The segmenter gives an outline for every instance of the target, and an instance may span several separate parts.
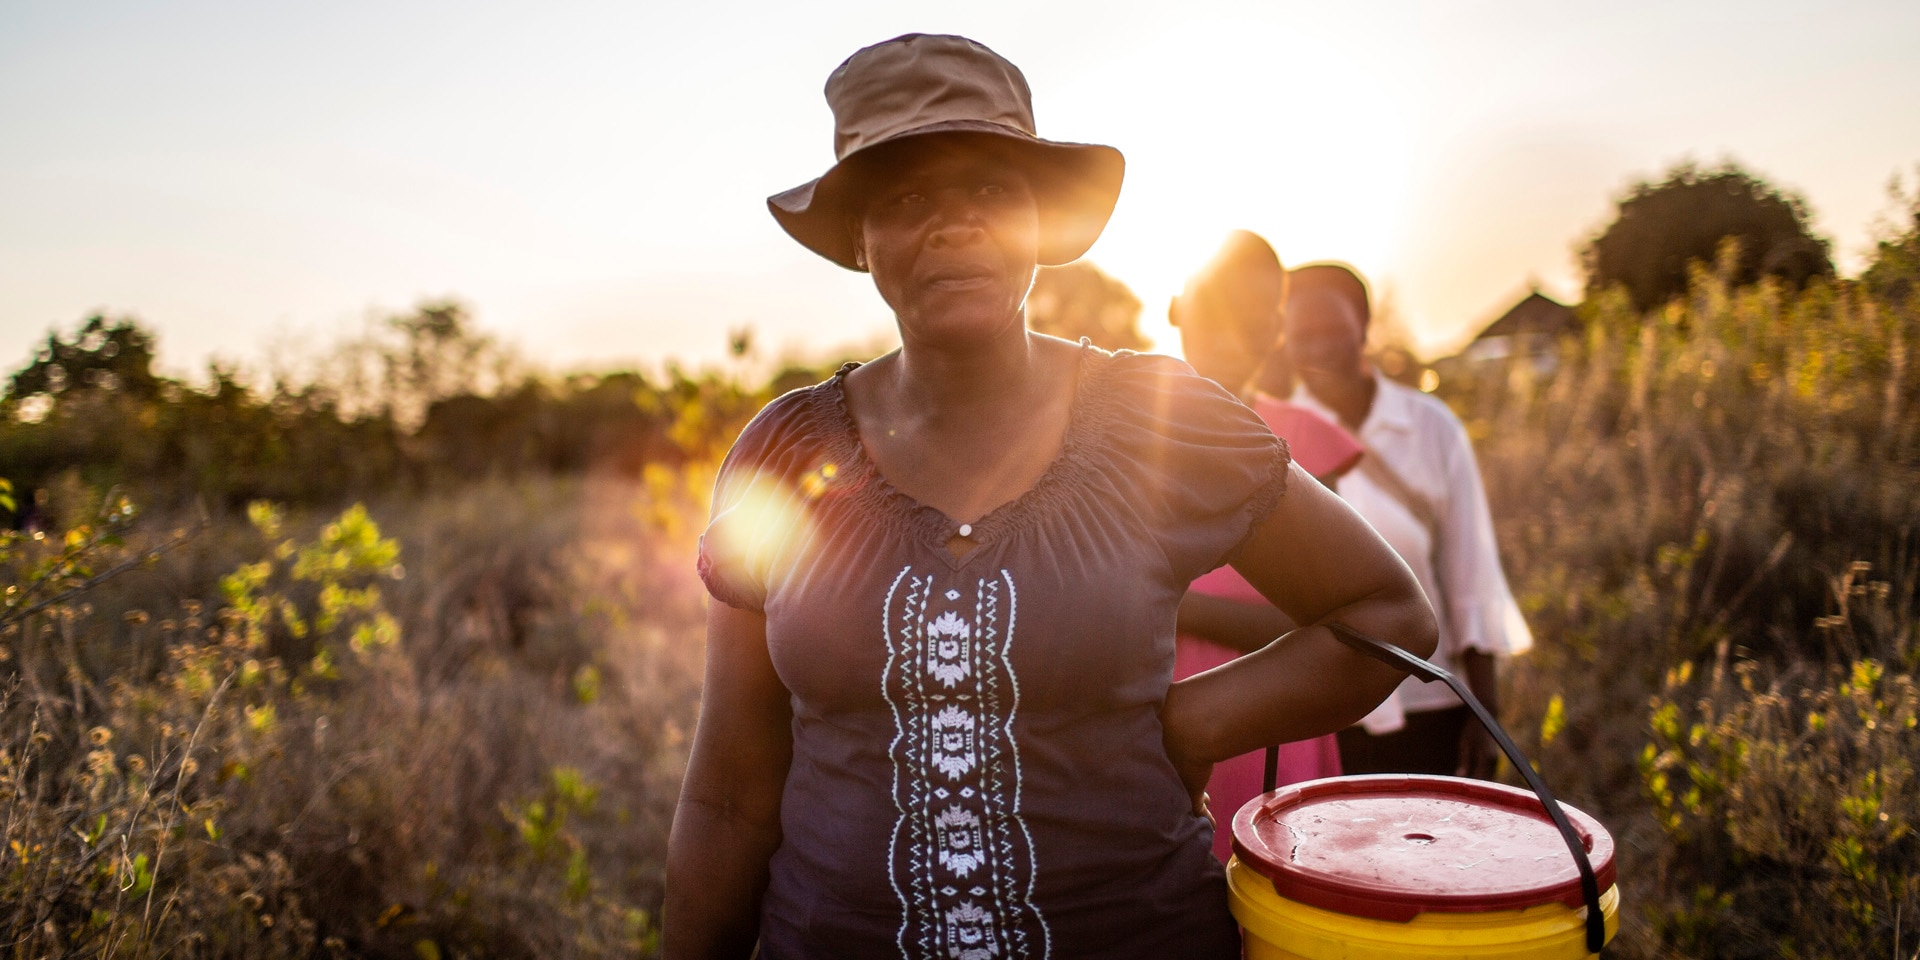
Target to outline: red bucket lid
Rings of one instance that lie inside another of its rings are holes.
[[[1270,879],[1277,893],[1293,901],[1352,916],[1405,922],[1424,912],[1478,912],[1514,910],[1556,902],[1576,909],[1584,905],[1578,869],[1564,839],[1532,792],[1494,783],[1440,776],[1380,775],[1332,778],[1293,785],[1249,801],[1233,818],[1233,847],[1240,860]],[[1602,892],[1616,883],[1612,838],[1595,819],[1570,806],[1561,804],[1587,852]]]

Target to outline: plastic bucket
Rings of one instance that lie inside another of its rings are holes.
[[[1411,960],[1415,958],[1501,958],[1505,960],[1576,960],[1594,955],[1587,947],[1587,907],[1581,877],[1562,835],[1533,793],[1494,783],[1448,777],[1387,775],[1333,778],[1297,784],[1260,796],[1237,811],[1233,825],[1235,856],[1227,867],[1232,911],[1243,928],[1246,960]],[[1597,878],[1607,940],[1615,934],[1618,904],[1612,840],[1597,820],[1563,805]]]

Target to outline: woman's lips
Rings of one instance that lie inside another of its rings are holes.
[[[959,268],[945,270],[934,273],[927,282],[930,287],[942,290],[959,290],[970,289],[988,284],[994,280],[994,272],[985,268]]]

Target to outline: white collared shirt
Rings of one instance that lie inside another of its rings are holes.
[[[1436,557],[1431,533],[1413,511],[1358,469],[1347,472],[1335,489],[1406,561],[1435,608],[1441,638],[1432,662],[1455,673],[1459,652],[1470,649],[1498,655],[1520,653],[1532,647],[1532,637],[1503,574],[1487,501],[1469,439],[1462,424],[1442,401],[1375,373],[1378,388],[1371,409],[1358,434],[1369,455],[1378,457],[1437,509],[1442,548]],[[1408,678],[1390,699],[1361,722],[1378,735],[1401,728],[1403,712],[1429,711],[1460,705],[1460,700],[1442,684]],[[1300,383],[1291,401],[1340,423],[1338,416]]]

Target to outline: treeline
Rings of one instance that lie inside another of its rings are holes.
[[[164,377],[154,372],[154,336],[135,319],[93,316],[69,334],[51,333],[35,357],[8,378],[0,409],[0,470],[21,494],[15,523],[36,523],[62,491],[120,489],[150,508],[193,503],[232,513],[255,500],[320,507],[487,478],[595,474],[639,478],[649,465],[672,470],[714,459],[758,408],[781,392],[823,378],[833,367],[789,366],[763,383],[749,384],[734,376],[671,367],[658,379],[630,371],[554,376],[537,373],[478,329],[458,303],[428,303],[321,358],[307,378],[279,377],[259,386],[216,362],[201,385]]]

